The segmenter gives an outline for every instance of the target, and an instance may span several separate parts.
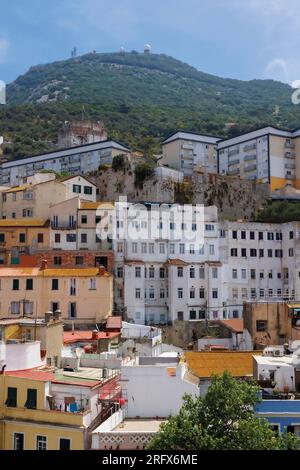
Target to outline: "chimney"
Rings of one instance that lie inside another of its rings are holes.
[[[53,314],[53,319],[57,321],[60,320],[61,314],[62,314],[61,310],[56,310]]]
[[[48,267],[48,261],[46,259],[42,259],[41,264],[41,268],[39,268],[43,271],[47,269]]]
[[[47,325],[51,320],[53,313],[52,311],[49,311],[45,313],[45,321]]]
[[[99,266],[99,275],[102,276],[106,273],[106,268],[103,266]]]

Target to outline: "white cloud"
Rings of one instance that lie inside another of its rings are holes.
[[[0,63],[4,63],[6,61],[8,54],[10,46],[10,44],[8,40],[0,38]]]

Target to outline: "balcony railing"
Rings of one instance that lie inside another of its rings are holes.
[[[76,221],[72,222],[53,222],[52,220],[51,224],[51,228],[54,230],[73,230],[77,228],[77,223]]]

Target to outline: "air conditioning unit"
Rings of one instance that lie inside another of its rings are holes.
[[[263,354],[264,356],[275,357],[280,357],[284,356],[284,347],[282,346],[269,346],[264,349]]]

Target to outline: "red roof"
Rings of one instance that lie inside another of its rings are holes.
[[[230,319],[228,320],[219,320],[219,323],[232,331],[236,333],[243,333],[244,327],[244,323],[243,319]]]
[[[87,342],[96,341],[100,339],[112,339],[117,337],[121,334],[117,332],[98,332],[94,340],[93,337],[93,332],[89,330],[87,331],[74,331],[64,332],[64,344],[73,344],[79,342]]]
[[[122,317],[120,316],[117,316],[113,317],[109,317],[107,321],[106,328],[106,330],[115,329],[121,330],[122,326]]]
[[[25,370],[11,371],[5,372],[5,376],[10,376],[27,379],[29,380],[33,380],[46,382],[51,381],[55,378],[55,376],[52,372],[48,372],[40,370],[28,369],[30,370]]]

